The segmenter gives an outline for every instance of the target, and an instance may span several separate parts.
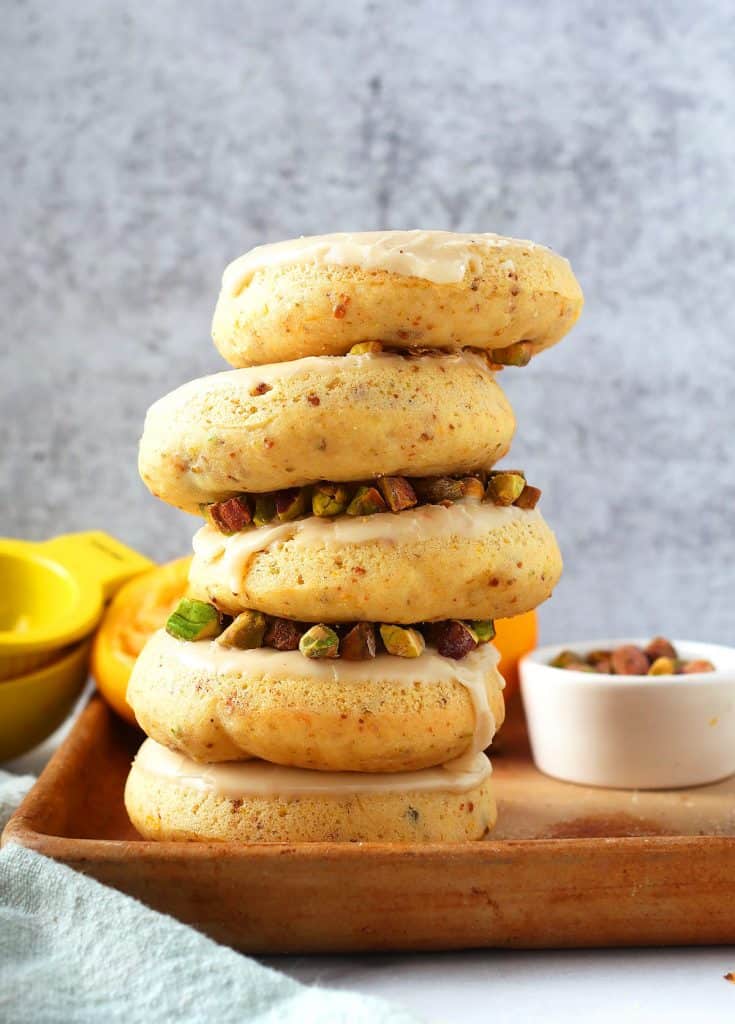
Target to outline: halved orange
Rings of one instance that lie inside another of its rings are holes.
[[[191,557],[185,557],[157,567],[132,579],[119,589],[106,611],[94,639],[91,658],[91,671],[100,692],[116,712],[134,724],[134,714],[126,699],[128,681],[136,659],[150,635],[165,624],[166,620],[186,590]]]
[[[506,704],[518,687],[518,662],[522,656],[536,647],[538,638],[537,616],[535,610],[511,618],[495,620],[496,636],[494,642],[502,655],[498,668],[506,681],[505,696]]]

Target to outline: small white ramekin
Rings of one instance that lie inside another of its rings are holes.
[[[543,773],[566,781],[595,786],[629,789],[670,789],[707,784],[735,774],[735,649],[712,644],[672,641],[680,656],[688,660],[707,659],[717,667],[715,672],[673,676],[614,676],[554,668],[548,663],[566,648],[582,654],[598,649],[613,649],[624,644],[647,645],[648,639],[615,639],[541,647],[527,655],[520,662],[521,690],[534,762]]]

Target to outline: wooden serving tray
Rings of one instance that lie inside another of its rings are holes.
[[[539,774],[532,765],[518,708],[502,732],[500,749],[493,757],[499,808],[499,825],[488,841],[448,845],[328,844],[268,845],[150,843],[139,839],[126,818],[122,797],[125,776],[142,734],[125,725],[95,696],[5,830],[2,842],[15,842],[63,862],[192,925],[224,943],[253,954],[452,949],[471,947],[571,947],[629,945],[721,944],[735,942],[735,780],[685,791],[642,793],[594,789],[561,783]]]

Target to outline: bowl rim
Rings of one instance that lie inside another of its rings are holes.
[[[612,648],[626,644],[645,646],[652,638],[630,637],[618,637],[549,644],[538,647],[524,655],[519,662],[521,684],[525,683],[524,669],[528,664],[554,674],[556,682],[584,685],[609,685],[612,681],[616,687],[646,684],[648,688],[676,687],[681,688],[684,683],[693,683],[697,685],[728,682],[735,684],[735,647],[703,641],[672,640],[673,645],[680,650],[691,650],[701,657],[709,655],[713,663],[717,654],[732,660],[731,668],[717,668],[711,672],[692,673],[684,675],[615,675],[607,673],[589,673],[552,666],[547,661],[563,650],[569,649],[583,653],[591,650]]]
[[[9,678],[0,682],[0,699],[3,694],[17,693],[27,689],[46,684],[55,677],[62,675],[85,660],[91,649],[93,636],[88,636],[71,645],[59,649],[59,656],[35,669],[21,675]]]

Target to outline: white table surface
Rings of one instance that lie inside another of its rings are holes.
[[[595,1024],[685,1024],[735,1023],[735,985],[723,979],[726,972],[735,972],[735,947],[663,949],[558,951],[477,951],[443,954],[283,957],[261,958],[262,962],[305,983],[363,992],[402,1004],[434,1024],[531,1024],[535,1021]],[[35,751],[1,767],[12,771],[38,773],[68,731],[70,721]]]

